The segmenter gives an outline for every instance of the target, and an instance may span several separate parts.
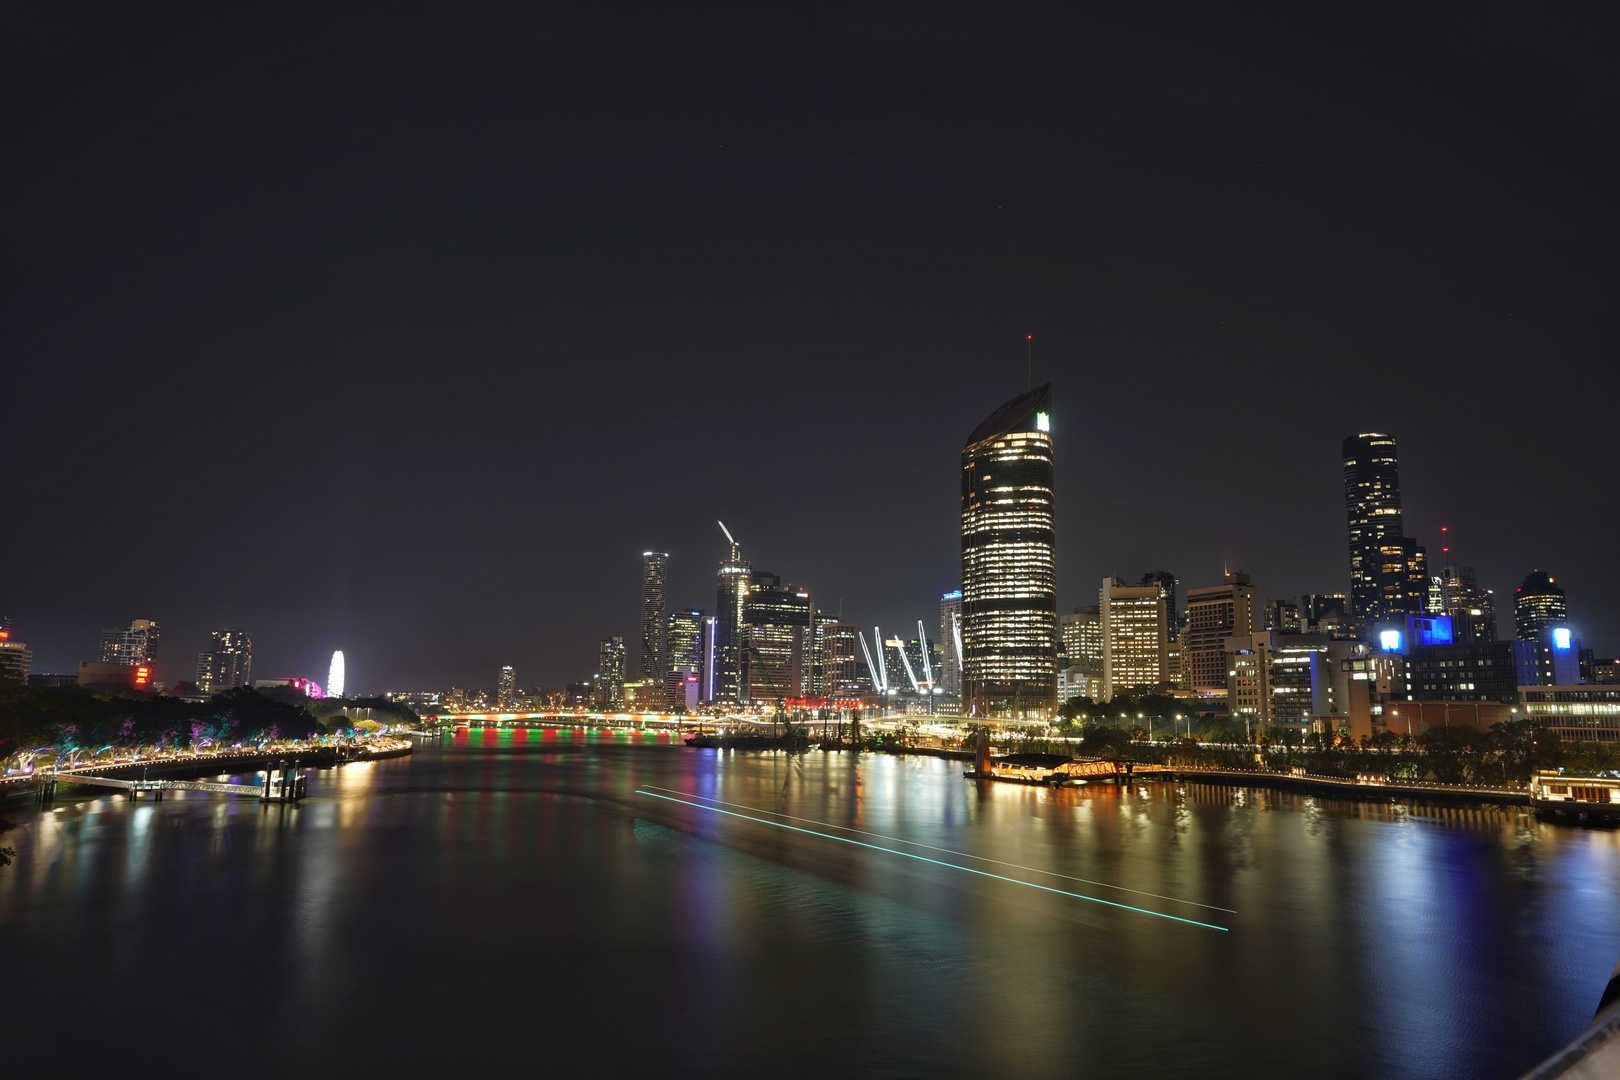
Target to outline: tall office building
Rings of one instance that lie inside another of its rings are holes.
[[[1187,631],[1183,662],[1186,667],[1188,688],[1198,693],[1225,694],[1229,686],[1228,666],[1226,662],[1226,638],[1254,634],[1261,630],[1261,616],[1258,592],[1244,572],[1226,574],[1224,585],[1189,590],[1187,596]]]
[[[941,672],[938,677],[939,686],[949,695],[961,694],[961,660],[958,649],[958,641],[960,634],[963,590],[957,589],[941,595],[939,640],[942,656]]]
[[[1177,636],[1181,622],[1181,613],[1178,607],[1178,580],[1173,573],[1163,570],[1145,572],[1139,582],[1139,586],[1156,586],[1166,601],[1167,622],[1169,629],[1169,635],[1172,639]]]
[[[209,651],[198,655],[197,684],[200,691],[207,694],[217,694],[238,686],[250,686],[252,682],[252,636],[247,632],[236,628],[212,631]]]
[[[1102,660],[1102,641],[1100,608],[1096,606],[1082,606],[1060,617],[1060,630],[1064,645],[1064,650],[1070,664],[1079,668],[1082,674],[1092,677],[1100,677]]]
[[[1264,603],[1261,629],[1276,631],[1280,633],[1295,634],[1301,633],[1303,629],[1301,622],[1299,605],[1292,600],[1267,598]]]
[[[1488,642],[1496,640],[1497,631],[1493,592],[1478,586],[1474,568],[1447,564],[1443,569],[1441,577],[1441,606],[1436,610],[1451,617],[1454,639],[1458,643]]]
[[[818,609],[813,612],[810,652],[810,675],[808,691],[809,695],[815,697],[828,697],[826,674],[827,654],[827,639],[831,628],[839,622],[838,614]]]
[[[835,622],[825,628],[823,636],[823,694],[830,699],[841,700],[857,699],[870,688],[863,675],[858,658],[860,628],[855,623]]]
[[[136,619],[126,628],[108,628],[101,632],[101,662],[129,666],[153,666],[160,630],[156,622],[144,619]]]
[[[740,557],[740,545],[726,532],[729,548],[727,558],[720,563],[717,578],[714,675],[710,699],[724,704],[736,704],[742,702],[742,660],[744,644],[744,609],[750,585],[751,565]]]
[[[1129,587],[1118,577],[1103,578],[1099,596],[1099,632],[1102,654],[1101,690],[1105,700],[1111,700],[1116,693],[1142,687],[1154,687],[1168,680],[1168,619],[1164,597],[1157,586]]]
[[[1568,626],[1568,615],[1565,592],[1546,571],[1534,570],[1524,578],[1515,595],[1515,613],[1516,635],[1517,640],[1535,641],[1545,629]]]
[[[27,684],[31,673],[31,653],[26,644],[13,639],[12,628],[9,618],[0,615],[0,679],[8,679]]]
[[[701,666],[704,613],[697,609],[684,609],[669,613],[667,620],[667,663],[669,668],[687,668],[697,671]]]
[[[743,606],[744,644],[741,653],[742,700],[746,703],[773,706],[783,699],[807,696],[810,672],[810,646],[813,629],[812,608],[808,592],[790,585],[782,585],[778,576],[764,571],[751,571]]]
[[[1056,709],[1057,612],[1056,607],[1054,481],[1050,383],[1008,400],[978,426],[969,437],[961,456],[963,692],[963,713],[982,718],[1050,716]]]
[[[641,675],[644,683],[651,685],[662,685],[668,665],[668,648],[666,612],[667,553],[645,552],[643,558],[641,619]]]
[[[619,709],[625,706],[624,688],[626,669],[626,652],[623,637],[611,636],[599,642],[599,657],[596,692],[599,699],[598,704],[605,709]]]
[[[1403,533],[1397,449],[1395,438],[1378,433],[1348,436],[1343,442],[1343,471],[1351,570],[1350,615],[1360,623],[1396,622],[1408,614],[1424,614],[1429,586],[1425,549]]]
[[[497,694],[497,708],[501,711],[509,711],[514,708],[517,695],[516,691],[515,670],[512,665],[503,665],[500,669],[498,677]]]

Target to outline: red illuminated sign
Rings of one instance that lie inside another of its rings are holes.
[[[137,666],[135,674],[135,685],[142,686],[147,683],[150,673],[149,667],[145,666]]]

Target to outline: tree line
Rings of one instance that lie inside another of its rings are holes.
[[[70,688],[35,687],[0,679],[0,761],[11,761],[31,752],[54,747],[57,756],[144,747],[175,749],[256,745],[271,741],[303,739],[347,729],[354,723],[338,711],[345,705],[372,709],[374,717],[389,723],[412,723],[416,714],[379,698],[312,702],[321,714],[287,698],[244,687],[229,689],[199,703],[161,695],[130,693],[90,693]]]

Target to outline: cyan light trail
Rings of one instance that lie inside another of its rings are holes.
[[[1235,910],[1217,906],[1078,877],[906,839],[775,811],[771,811],[701,795],[692,795],[681,790],[652,785],[646,786],[657,790],[668,791],[709,802],[767,813],[792,820],[805,822],[950,854],[1035,873],[1112,889],[1129,893],[1212,910],[1235,914]]]
[[[786,824],[681,799],[676,799],[638,788],[634,793],[691,807],[815,836],[956,870],[966,873],[1020,885],[1034,889],[1181,923],[1228,933],[1229,928],[1166,914],[1008,877],[914,854]]]

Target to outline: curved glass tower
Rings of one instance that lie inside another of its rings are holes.
[[[1057,708],[1056,654],[1058,641],[1055,566],[1054,480],[1050,383],[1008,400],[972,432],[962,453],[962,697],[964,714],[990,719],[1048,718]]]

